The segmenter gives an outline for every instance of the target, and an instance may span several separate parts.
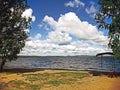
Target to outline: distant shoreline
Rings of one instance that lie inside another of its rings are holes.
[[[33,55],[29,56],[30,55],[26,56],[22,55],[18,55],[18,58],[33,58],[46,57],[96,57],[96,55],[81,55],[69,56],[31,56]],[[105,56],[102,57],[112,57],[114,56],[107,55]],[[1,55],[0,57],[1,59]]]
[[[44,57],[42,58],[47,57],[96,57],[96,55],[79,55],[77,56],[18,56],[18,58],[41,58]],[[105,57],[114,57],[109,55],[107,55],[109,56],[105,55],[107,56],[102,56]],[[99,55],[98,57],[100,57]]]

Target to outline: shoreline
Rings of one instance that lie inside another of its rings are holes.
[[[78,70],[64,69],[58,69],[44,68],[32,68],[34,69],[30,68],[32,69],[28,68],[11,68],[7,69],[9,68],[4,68],[3,71],[4,72],[18,73],[24,73],[33,72],[42,71],[49,70],[53,71],[51,70],[56,71],[76,71],[83,72],[87,72],[93,75],[93,76],[97,76],[104,75],[110,76],[110,71],[107,72],[94,70]],[[120,77],[120,72],[115,72],[116,76],[115,74],[116,77]]]

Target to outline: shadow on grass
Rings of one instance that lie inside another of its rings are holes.
[[[112,78],[116,77],[120,77],[120,72],[110,71],[106,72],[96,71],[90,71],[88,72],[94,76],[98,76],[105,75]]]
[[[51,70],[60,70],[73,71],[78,71],[76,70],[61,69],[57,69],[45,68],[35,68],[31,69],[23,68],[13,68],[9,69],[3,69],[3,71],[1,72],[0,73],[7,72],[10,73],[21,73],[34,72],[38,71]]]

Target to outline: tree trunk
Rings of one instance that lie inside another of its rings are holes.
[[[0,65],[0,72],[4,71],[3,70],[3,68],[5,64],[6,60],[2,60],[1,64]]]

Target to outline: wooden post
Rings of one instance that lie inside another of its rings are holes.
[[[102,58],[103,58],[101,54],[101,70],[102,68]]]
[[[0,31],[0,40],[2,37],[2,33]]]

